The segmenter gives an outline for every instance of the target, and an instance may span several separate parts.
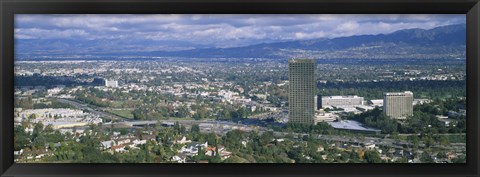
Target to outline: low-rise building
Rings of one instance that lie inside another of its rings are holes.
[[[348,96],[323,96],[321,102],[321,107],[329,107],[336,106],[334,107],[343,106],[348,106],[363,105],[364,103],[364,98],[356,95],[350,95]]]
[[[375,107],[382,107],[383,105],[383,99],[374,99],[376,100],[371,100],[369,101],[369,105]]]
[[[178,155],[173,156],[171,160],[171,161],[179,163],[186,163],[186,156],[182,154],[178,154]]]
[[[118,81],[112,80],[105,80],[105,86],[108,87],[115,87],[113,88],[118,87]]]
[[[116,145],[115,141],[111,140],[107,141],[102,141],[101,143],[101,147],[104,149],[108,149],[115,145]]]
[[[319,122],[332,122],[338,119],[338,115],[332,113],[320,112],[316,112],[315,117],[315,124],[317,124]]]

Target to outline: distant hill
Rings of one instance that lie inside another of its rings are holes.
[[[113,53],[105,52],[94,53],[93,55],[109,55],[121,56],[125,55],[136,56],[159,56],[182,57],[209,58],[264,58],[285,59],[299,57],[305,57],[323,59],[356,58],[360,59],[364,58],[373,59],[377,58],[382,59],[399,59],[403,58],[416,59],[448,59],[465,58],[466,46],[466,24],[458,24],[439,27],[427,30],[421,29],[414,29],[400,30],[389,34],[367,35],[363,35],[334,38],[330,39],[326,38],[307,40],[300,40],[284,42],[259,44],[242,47],[224,48],[209,48],[205,46],[196,46],[195,49],[179,51],[169,51],[137,52],[133,51],[117,52]],[[188,44],[181,44],[175,43],[171,46],[187,48]],[[40,44],[43,45],[53,45],[57,44],[54,42],[50,44]],[[151,41],[149,45],[155,45]]]

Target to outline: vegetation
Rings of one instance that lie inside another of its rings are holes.
[[[129,119],[133,119],[134,118],[134,114],[133,116],[132,111],[128,110],[119,110],[114,109],[110,110],[106,110],[109,112],[118,116]]]
[[[183,145],[174,142],[185,136],[189,140],[201,143],[207,142],[211,146],[223,146],[233,154],[228,158],[223,159],[217,155],[213,156],[204,155],[204,149],[198,148],[199,155],[186,158],[189,162],[232,163],[375,163],[391,162],[382,159],[390,147],[377,144],[376,148],[365,148],[366,135],[338,130],[325,123],[310,125],[273,122],[280,119],[268,118],[257,121],[268,125],[248,132],[237,130],[222,132],[207,132],[194,123],[190,128],[177,122],[171,127],[164,127],[160,124],[153,127],[137,128],[120,128],[113,126],[91,125],[82,133],[69,133],[63,134],[49,126],[28,122],[38,117],[34,114],[26,120],[15,126],[14,150],[23,150],[29,155],[48,154],[40,162],[119,163],[169,163]],[[77,100],[90,105],[94,109],[106,110],[121,117],[137,120],[214,120],[245,123],[253,117],[271,113],[264,107],[274,107],[284,112],[288,105],[288,75],[286,63],[273,61],[257,62],[253,64],[246,62],[192,62],[151,61],[136,60],[135,62],[120,62],[121,68],[133,68],[148,72],[121,72],[121,75],[108,69],[94,77],[117,78],[121,84],[137,84],[141,89],[105,88],[85,87],[78,89],[71,87],[84,84],[91,79],[92,75],[77,75],[73,77],[55,77],[66,82],[67,90]],[[384,92],[409,90],[414,92],[415,98],[426,98],[435,100],[431,103],[414,106],[414,115],[402,121],[393,119],[387,116],[378,108],[356,115],[351,114],[341,118],[356,120],[370,127],[374,127],[382,130],[382,134],[367,137],[394,139],[396,144],[416,153],[420,150],[426,152],[414,155],[423,162],[432,162],[432,157],[445,158],[447,146],[451,143],[465,143],[466,118],[461,112],[466,109],[464,70],[464,63],[442,64],[435,63],[442,71],[435,68],[426,60],[413,64],[403,61],[380,60],[383,65],[350,63],[334,64],[328,63],[339,61],[323,60],[317,65],[318,91],[319,95],[358,95],[370,99],[381,99]],[[71,106],[50,98],[46,98],[47,90],[40,89],[29,96],[18,96],[15,100],[15,107],[26,109],[55,108],[70,108]],[[156,139],[134,148],[126,147],[127,152],[109,152],[102,149],[100,142],[110,140],[115,132],[140,138],[152,135]],[[231,91],[246,99],[252,99],[258,107],[228,100],[218,94],[222,90]],[[173,66],[184,67],[204,73],[192,75],[192,71],[175,73],[155,72],[155,67],[164,68]],[[26,84],[37,85],[46,79],[39,75],[18,77],[21,86]],[[410,81],[410,77],[417,78],[447,75],[454,75],[456,79]],[[336,137],[350,141],[357,140],[364,143],[346,143],[324,137]],[[53,64],[48,66],[83,68],[74,64]],[[404,163],[414,158],[406,155],[399,158],[396,162]],[[448,116],[452,123],[446,124],[436,116]],[[174,88],[179,91],[172,95],[163,88]],[[83,64],[91,68],[99,67],[96,62]],[[460,156],[452,161],[464,162],[465,157]],[[422,74],[408,74],[412,71],[418,70]],[[209,86],[192,87],[188,84]],[[51,83],[46,82],[47,88],[52,87]],[[200,95],[207,92],[208,97]]]
[[[15,150],[25,149],[29,152],[39,152],[46,147],[54,153],[46,158],[42,159],[42,162],[104,163],[171,163],[171,160],[181,146],[173,143],[173,141],[184,136],[193,141],[200,142],[206,142],[212,146],[224,145],[226,149],[232,152],[232,156],[224,160],[220,159],[220,156],[206,156],[200,148],[199,155],[193,157],[189,160],[196,162],[223,163],[290,163],[294,162],[311,163],[340,162],[353,162],[357,163],[368,162],[378,162],[378,155],[374,152],[366,152],[353,150],[345,152],[339,150],[335,147],[329,147],[325,141],[319,140],[307,136],[300,138],[304,141],[298,141],[297,137],[281,138],[275,136],[273,132],[246,132],[238,130],[229,131],[225,136],[220,136],[210,133],[201,133],[198,125],[193,125],[189,132],[182,125],[175,123],[174,127],[161,127],[155,130],[158,143],[150,141],[136,149],[128,149],[128,151],[123,153],[110,153],[102,150],[99,142],[109,139],[110,133],[107,128],[103,128],[99,126],[91,126],[85,131],[86,135],[78,138],[74,135],[69,134],[63,135],[47,126],[44,128],[42,124],[37,124],[34,129],[31,135],[25,132],[22,126],[15,127]],[[113,131],[119,131],[126,130],[125,135],[130,132],[125,129],[116,129]],[[316,131],[323,125],[311,127]],[[325,151],[318,151],[318,147],[325,147]],[[338,156],[332,156],[337,153],[341,155]],[[363,157],[363,153],[368,154]]]
[[[358,115],[349,115],[348,119],[356,120],[366,124],[368,126],[378,128],[382,130],[382,133],[392,133],[396,132],[403,133],[412,133],[416,134],[421,133],[446,133],[450,132],[455,133],[459,133],[466,132],[465,121],[465,116],[454,117],[455,122],[448,127],[445,123],[439,120],[438,116],[448,115],[447,110],[458,110],[465,107],[466,104],[464,99],[449,99],[444,101],[438,100],[431,103],[422,104],[414,106],[414,111],[413,116],[408,117],[406,121],[401,121],[393,119],[387,116],[378,108],[366,112]]]
[[[405,90],[413,91],[414,95],[414,98],[443,99],[449,98],[464,97],[466,96],[466,80],[458,81],[437,81],[433,80],[431,81],[399,81],[393,82],[389,81],[375,82],[363,82],[359,83],[355,82],[329,82],[325,84],[318,84],[319,91],[318,95],[360,95],[367,100],[383,98],[383,92],[393,92]]]

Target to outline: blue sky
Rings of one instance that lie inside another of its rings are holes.
[[[101,45],[122,45],[126,50],[135,48],[145,42],[155,43],[155,46],[148,46],[146,50],[182,50],[203,47],[217,47],[221,48],[282,41],[322,38],[331,38],[356,35],[388,33],[402,29],[419,28],[426,29],[453,24],[465,23],[465,15],[387,15],[383,14],[373,15],[360,15],[356,14],[348,15],[249,15],[161,15],[55,15],[24,15],[15,15],[15,39],[20,43],[27,40],[48,41],[74,40],[89,41]]]

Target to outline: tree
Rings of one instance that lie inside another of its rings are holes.
[[[274,137],[274,135],[272,131],[267,131],[269,132],[264,132],[260,137],[260,145],[265,145],[271,142]]]
[[[359,155],[355,150],[356,149],[352,149],[349,155],[349,159],[353,161],[357,161],[360,160],[360,156]]]
[[[205,119],[207,116],[207,112],[208,112],[206,108],[205,107],[201,107],[197,112],[199,120],[200,119]]]
[[[466,156],[464,155],[462,155],[452,160],[453,163],[465,163],[466,161]]]
[[[33,105],[32,96],[27,96],[27,98],[16,98],[14,102],[15,106],[15,107],[27,109],[32,109],[33,107]]]
[[[421,159],[422,163],[434,163],[434,160],[430,157],[429,153],[428,153],[425,151],[424,151],[421,156],[420,161]]]
[[[237,111],[238,118],[247,118],[247,112],[245,108],[246,107],[240,107]]]
[[[197,155],[199,159],[200,160],[204,158],[205,154],[204,154],[201,146],[198,147]]]
[[[217,135],[213,133],[210,133],[206,135],[206,140],[208,144],[213,146],[217,146]]]
[[[230,110],[229,112],[226,108],[222,110],[219,118],[221,120],[230,120],[232,118],[230,112]]]
[[[36,137],[33,142],[32,145],[39,149],[44,147],[46,143],[45,137],[42,135],[40,135]]]
[[[134,109],[136,110],[132,111],[133,116],[135,120],[145,120],[146,118],[146,117],[145,113],[141,110],[139,109]]]
[[[232,156],[228,158],[223,161],[225,163],[248,163],[250,162],[246,159],[236,156]]]
[[[239,130],[234,130],[232,131],[228,131],[226,135],[222,137],[223,141],[223,142],[228,149],[233,150],[237,150],[241,148],[242,147],[241,140],[242,142],[243,132]]]
[[[404,157],[399,158],[396,162],[395,160],[395,163],[408,163],[408,159]]]
[[[129,130],[125,128],[123,128],[119,130],[120,134],[120,135],[124,135],[128,134]]]
[[[35,124],[32,134],[32,139],[34,139],[42,133],[43,129],[44,126],[43,126],[42,122],[37,122],[39,123]]]
[[[53,133],[54,132],[53,125],[50,124],[48,125],[44,128],[44,132],[47,134]]]
[[[216,156],[211,157],[207,160],[209,160],[209,163],[220,163],[222,161],[219,154],[214,155]]]
[[[369,163],[381,163],[383,162],[378,153],[379,152],[373,151],[366,151],[365,154],[364,159]]]
[[[175,133],[175,135],[176,135],[180,134],[181,130],[181,129],[180,125],[178,121],[177,120],[174,124],[173,129]]]
[[[92,146],[84,146],[81,151],[83,155],[83,156],[81,161],[85,163],[99,163],[104,162],[104,159],[102,159],[102,154],[100,150]]]
[[[37,118],[37,114],[31,114],[29,117],[29,119],[36,119]]]
[[[193,124],[191,128],[191,132],[194,134],[196,134],[200,133],[200,128],[198,124]]]
[[[29,141],[28,136],[23,127],[24,126],[16,126],[14,130],[14,149],[17,150],[17,151],[22,149],[29,144]]]
[[[189,116],[189,112],[187,108],[188,107],[182,106],[178,108],[176,113],[175,116],[180,118],[184,118]]]
[[[447,152],[443,151],[441,151],[437,153],[437,158],[442,159],[443,158],[447,158]]]

